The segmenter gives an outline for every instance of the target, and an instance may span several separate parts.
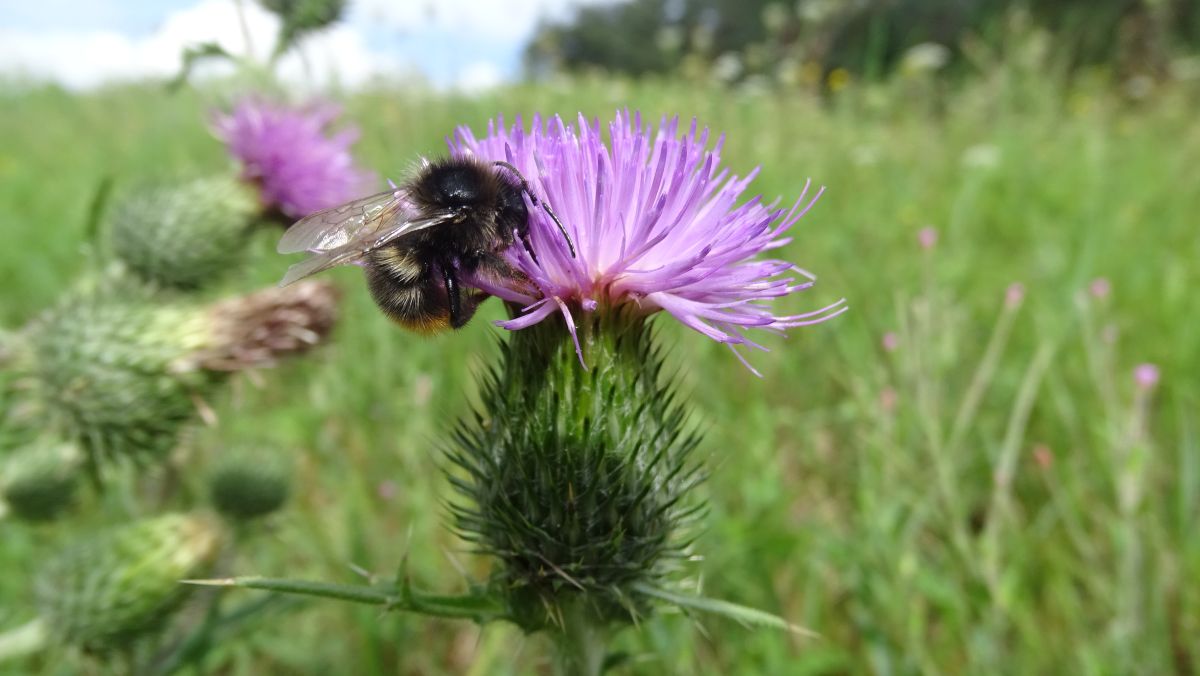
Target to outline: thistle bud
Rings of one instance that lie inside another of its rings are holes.
[[[290,492],[290,467],[280,453],[268,450],[235,449],[225,454],[218,462],[209,479],[209,489],[213,506],[226,517],[236,521],[248,521],[271,513],[283,506]]]
[[[132,271],[144,280],[171,288],[191,290],[210,284],[237,265],[242,259],[252,218],[258,209],[257,199],[251,188],[229,177],[212,177],[178,184],[154,186],[130,193],[115,205],[111,217],[111,239],[114,253]]]
[[[204,515],[169,514],[121,526],[66,549],[44,566],[36,582],[35,593],[41,617],[51,635],[58,640],[94,653],[104,653],[130,646],[138,639],[163,628],[171,616],[187,598],[192,587],[179,584],[180,580],[204,575],[217,557],[224,537],[219,522]]]
[[[9,457],[0,471],[0,497],[15,516],[30,521],[47,521],[55,518],[72,504],[78,479],[78,471],[82,455],[77,446],[68,442],[50,442],[42,441],[21,448]]]
[[[500,364],[485,378],[480,416],[459,426],[449,457],[465,474],[452,480],[465,501],[454,507],[457,528],[468,539],[499,560],[491,582],[526,631],[555,626],[566,609],[587,608],[591,624],[629,621],[648,610],[633,589],[638,583],[654,583],[670,571],[683,553],[684,533],[700,506],[683,498],[700,480],[698,466],[688,460],[698,438],[686,428],[685,414],[660,376],[663,361],[642,318],[616,319],[587,314],[578,337],[585,360],[595,368],[581,369],[571,335],[562,327],[547,323],[511,335],[502,349]]]
[[[168,301],[137,285],[118,281],[119,288],[108,286],[78,290],[33,326],[31,368],[41,403],[51,417],[94,458],[118,456],[139,459],[162,456],[174,446],[182,426],[195,416],[197,400],[210,392],[224,372],[270,365],[280,356],[297,353],[321,342],[332,326],[337,295],[328,284],[317,282],[267,290],[206,305]]]

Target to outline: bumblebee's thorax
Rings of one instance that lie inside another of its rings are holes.
[[[495,252],[512,244],[512,230],[524,225],[528,215],[519,188],[497,172],[494,167],[474,159],[460,157],[429,164],[412,183],[412,198],[420,211],[428,213],[451,213],[455,216],[450,222],[426,231],[421,239],[432,247],[458,252]]]

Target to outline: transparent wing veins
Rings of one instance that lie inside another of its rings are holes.
[[[293,225],[284,233],[277,246],[277,253],[320,252],[329,251],[361,238],[367,228],[376,227],[385,220],[387,212],[398,212],[401,208],[403,193],[394,189],[382,192],[310,215]]]
[[[291,266],[279,284],[285,286],[306,277],[336,266],[356,262],[371,251],[406,235],[443,223],[453,217],[451,213],[439,213],[418,217],[405,211],[402,189],[392,189],[313,214],[296,223],[282,237],[277,247],[279,253],[310,252],[312,256]]]

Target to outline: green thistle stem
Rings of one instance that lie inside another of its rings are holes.
[[[578,599],[563,608],[561,631],[555,633],[556,651],[555,673],[561,676],[598,676],[603,673],[610,631],[603,619],[597,619],[584,602]]]
[[[504,617],[504,607],[493,597],[484,593],[472,593],[461,595],[442,595],[419,592],[405,586],[398,588],[338,584],[286,579],[255,577],[238,577],[208,580],[185,580],[184,583],[210,586],[237,587],[269,591],[277,593],[328,598],[363,604],[384,606],[388,610],[399,610],[446,618],[469,619],[481,624]]]

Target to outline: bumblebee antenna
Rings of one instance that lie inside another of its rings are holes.
[[[564,226],[547,202],[543,200],[539,200],[535,193],[531,190],[527,181],[521,172],[513,164],[503,161],[495,161],[493,164],[507,169],[517,177],[520,183],[520,190],[528,196],[535,207],[540,205],[555,223],[567,244],[572,258],[576,257],[575,249],[572,241]]]

